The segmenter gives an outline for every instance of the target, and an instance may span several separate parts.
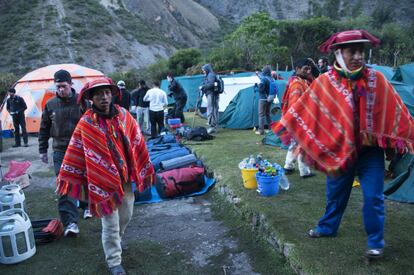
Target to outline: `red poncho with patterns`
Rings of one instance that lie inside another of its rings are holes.
[[[296,102],[307,89],[309,86],[308,81],[297,76],[293,76],[291,77],[290,77],[288,82],[287,87],[282,99],[282,115],[286,113],[289,108]]]
[[[401,99],[390,84],[381,73],[369,68],[364,68],[360,77],[354,81],[340,75],[336,70],[332,69],[315,80],[297,102],[292,105],[282,117],[280,121],[272,124],[272,129],[286,143],[293,137],[301,147],[307,163],[328,174],[336,174],[346,171],[347,167],[353,164],[358,154],[359,149],[363,146],[378,146],[385,149],[389,148],[404,152],[408,151],[413,152],[414,132],[414,121]]]
[[[61,195],[68,195],[76,199],[89,202],[89,206],[93,215],[99,217],[111,214],[121,204],[124,195],[123,184],[131,184],[131,181],[136,183],[138,190],[141,191],[150,186],[154,179],[154,172],[145,143],[144,139],[134,118],[125,109],[113,104],[112,109],[114,116],[104,118],[90,109],[83,115],[74,131],[63,161],[57,181],[57,192]]]

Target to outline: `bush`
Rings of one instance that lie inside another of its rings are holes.
[[[5,96],[9,88],[10,88],[14,85],[13,84],[17,82],[18,78],[15,74],[11,73],[0,73],[0,105],[2,101],[3,102]]]

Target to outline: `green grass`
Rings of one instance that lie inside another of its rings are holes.
[[[203,159],[206,165],[216,173],[221,179],[216,187],[227,186],[242,200],[237,207],[243,219],[250,223],[252,215],[259,213],[264,215],[269,225],[279,238],[294,245],[294,249],[289,258],[292,264],[300,267],[306,272],[313,274],[405,274],[412,273],[411,257],[414,253],[414,241],[412,237],[414,230],[414,205],[386,201],[386,213],[385,236],[386,246],[384,259],[367,267],[362,258],[363,253],[366,248],[366,236],[362,220],[362,197],[361,190],[356,187],[353,191],[338,234],[337,238],[311,239],[306,236],[306,232],[315,226],[325,209],[325,176],[319,172],[315,178],[301,179],[297,173],[289,177],[291,188],[287,191],[282,192],[277,196],[267,198],[259,196],[256,191],[245,189],[242,184],[242,180],[238,165],[241,160],[251,154],[263,153],[264,157],[283,165],[286,152],[278,148],[264,145],[260,142],[263,137],[255,135],[251,130],[236,130],[220,129],[215,140],[192,146],[199,157]],[[205,124],[205,120],[200,121],[197,117],[197,124]]]

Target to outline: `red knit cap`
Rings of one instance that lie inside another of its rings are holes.
[[[81,90],[80,92],[80,96],[78,98],[78,103],[82,101],[80,100],[86,99],[90,100],[92,98],[91,97],[90,93],[91,89],[98,87],[106,86],[110,88],[112,92],[112,96],[120,96],[120,92],[118,87],[113,82],[111,78],[103,77],[87,82]]]
[[[335,47],[340,45],[356,43],[370,43],[374,48],[380,44],[380,40],[364,30],[349,30],[347,31],[339,32],[332,35],[329,39],[319,46],[319,50],[323,53],[327,53]]]

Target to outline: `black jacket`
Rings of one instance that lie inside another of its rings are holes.
[[[171,93],[167,96],[173,96],[176,101],[182,99],[187,98],[187,95],[181,84],[174,79],[172,79],[172,80],[168,87],[169,91],[171,91]]]
[[[6,102],[6,107],[7,111],[11,114],[16,114],[23,111],[27,109],[27,106],[23,98],[17,95],[14,95],[14,97],[9,97]]]
[[[42,114],[41,122],[38,139],[39,143],[39,153],[47,153],[48,147],[48,141],[51,136],[53,139],[53,150],[58,151],[65,152],[66,150],[73,132],[82,114],[80,106],[77,103],[77,98],[78,96],[72,88],[72,98],[66,99],[56,96],[48,101]]]
[[[129,92],[125,89],[120,89],[121,95],[121,99],[117,96],[112,97],[112,103],[117,104],[122,107],[129,111],[131,103],[131,96]]]
[[[135,90],[132,94],[132,98],[135,105],[136,106],[142,107],[145,108],[149,108],[149,102],[147,101],[143,101],[143,99],[149,89],[147,86],[145,86],[137,90]]]

